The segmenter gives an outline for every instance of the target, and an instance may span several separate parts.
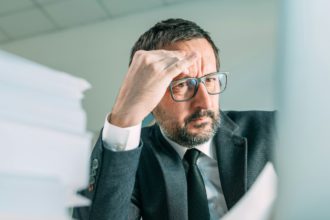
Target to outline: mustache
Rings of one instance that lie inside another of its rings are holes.
[[[196,119],[200,118],[201,117],[208,117],[212,119],[213,120],[217,119],[216,118],[215,112],[211,110],[198,110],[191,115],[185,119],[185,124],[187,124],[191,122]]]

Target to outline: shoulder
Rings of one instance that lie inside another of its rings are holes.
[[[224,111],[223,114],[229,118],[231,120],[237,125],[238,125],[239,129],[242,134],[261,132],[262,133],[273,133],[275,129],[276,117],[276,111],[263,111],[254,110],[250,111]]]
[[[257,124],[263,124],[274,123],[276,115],[276,111],[266,111],[252,110],[250,111],[223,111],[223,115],[224,114],[229,117],[232,121],[239,125],[242,124],[250,123]]]
[[[155,125],[144,127],[142,128],[141,133],[141,138],[146,139],[150,138],[150,137],[156,133],[156,128],[157,130],[158,126],[157,124],[153,124]]]
[[[274,120],[275,114],[276,116],[276,111],[268,111],[254,110],[251,110],[247,111],[223,111],[224,114],[234,121],[237,121],[251,119],[261,120],[265,119]]]

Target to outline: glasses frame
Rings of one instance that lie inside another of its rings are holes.
[[[211,73],[198,78],[196,77],[188,77],[172,81],[169,86],[170,91],[172,99],[176,102],[183,102],[188,101],[194,98],[197,93],[200,83],[202,83],[205,87],[209,95],[217,95],[221,93],[226,89],[227,85],[228,76],[229,72],[214,72],[216,73]],[[178,82],[187,80],[188,79],[192,79],[197,80],[197,84],[195,87],[194,93],[193,96],[187,99],[181,100],[176,100],[173,93],[172,88],[173,83],[177,83]],[[226,83],[222,90],[221,88],[220,91],[221,92],[214,93],[210,93],[207,89],[205,84],[205,80],[208,76],[209,77],[214,75],[223,75],[225,78]]]

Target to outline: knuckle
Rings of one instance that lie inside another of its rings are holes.
[[[148,66],[152,64],[152,59],[150,55],[148,54],[144,54],[143,57],[143,62],[145,65],[149,65]]]
[[[139,50],[135,52],[134,56],[136,57],[140,57],[144,52],[143,50]]]
[[[148,65],[150,71],[155,72],[159,71],[158,70],[158,66],[154,63],[152,63]]]
[[[135,52],[133,57],[133,61],[141,60],[142,55],[143,57],[144,51],[143,50],[139,50]]]

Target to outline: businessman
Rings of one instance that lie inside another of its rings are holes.
[[[78,219],[105,220],[134,219],[165,219],[192,220],[219,219],[240,199],[253,183],[267,161],[272,159],[271,151],[273,146],[274,114],[270,112],[250,111],[242,112],[234,111],[224,112],[220,110],[220,95],[227,87],[227,74],[220,71],[220,62],[217,48],[207,32],[193,22],[181,19],[169,19],[158,23],[142,35],[133,46],[128,70],[111,112],[107,115],[103,129],[91,156],[91,171],[90,186],[81,193],[92,200],[91,207],[75,208],[74,217]],[[152,112],[156,122],[153,126],[140,129],[143,119]]]

